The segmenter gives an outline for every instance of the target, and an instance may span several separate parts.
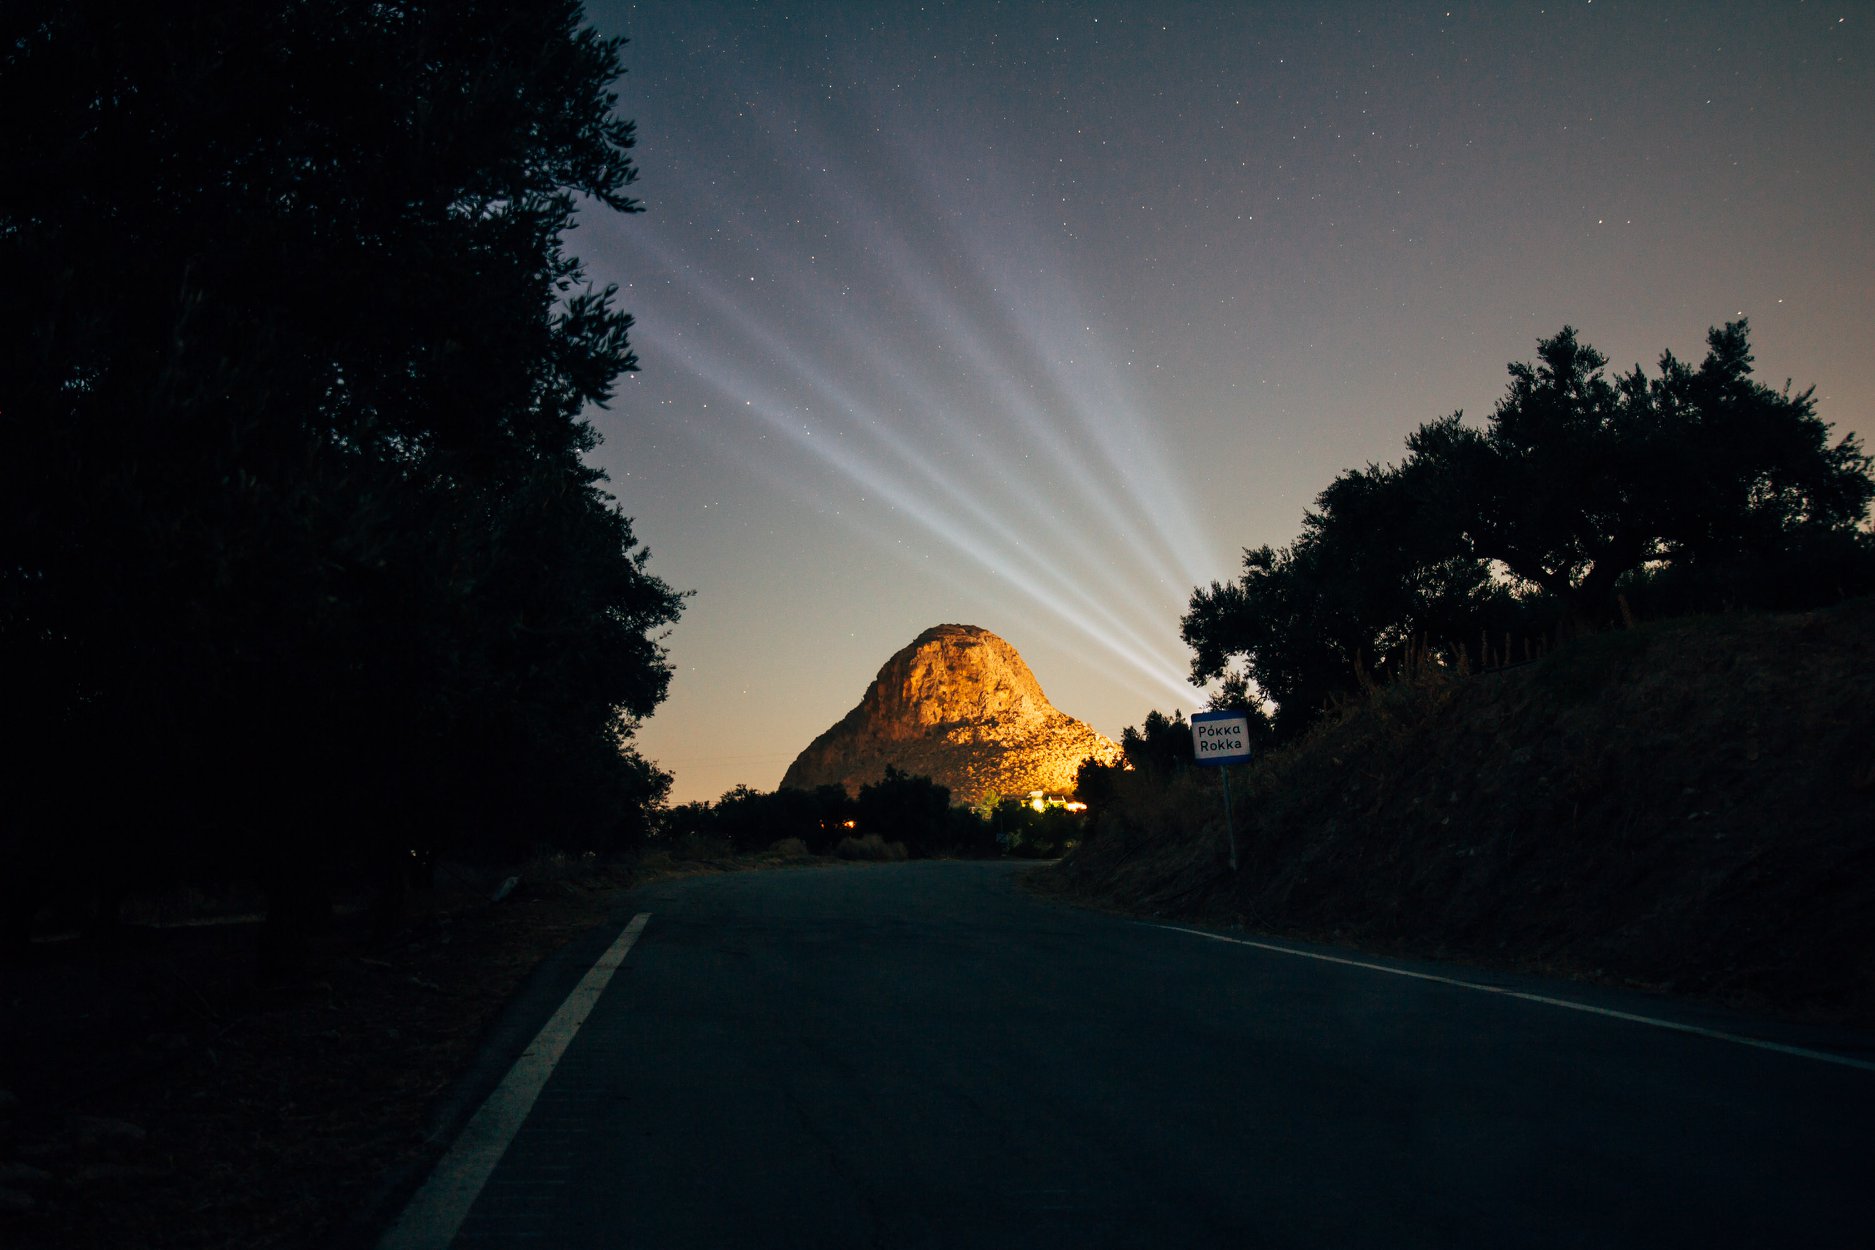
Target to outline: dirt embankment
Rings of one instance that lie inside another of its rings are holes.
[[[1875,599],[1786,617],[1746,614],[1669,621],[1579,640],[1536,663],[1468,677],[1432,674],[1382,690],[1289,749],[1232,773],[1242,869],[1233,876],[1226,867],[1219,777],[1203,769],[1167,781],[1126,774],[1083,845],[1054,875],[1052,887],[1123,908],[1363,946],[1621,982],[1807,1017],[1875,1025]]]

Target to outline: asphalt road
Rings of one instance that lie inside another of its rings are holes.
[[[1306,948],[1420,976],[1257,948],[1031,899],[1010,864],[919,863],[724,875],[661,883],[630,900],[648,918],[467,1215],[453,1243],[463,1247],[1182,1247],[1863,1246],[1875,1244],[1875,1053],[1868,1038],[1810,1032],[1616,993]],[[1785,1051],[1427,978],[1427,973],[1798,1049]]]

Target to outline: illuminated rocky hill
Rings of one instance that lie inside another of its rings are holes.
[[[881,778],[888,765],[935,780],[951,789],[953,802],[972,806],[988,795],[1023,795],[1035,790],[1072,792],[1079,763],[1091,756],[1108,763],[1120,757],[1117,743],[1053,707],[1015,648],[991,632],[972,626],[945,624],[929,629],[886,662],[858,705],[799,754],[782,779],[781,786],[806,789],[837,783],[851,791]]]

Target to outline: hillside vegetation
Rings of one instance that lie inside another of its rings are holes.
[[[1621,982],[1817,1018],[1875,1023],[1875,598],[1813,612],[1692,617],[1581,637],[1539,661],[1472,675],[1429,666],[1344,705],[1296,742],[1230,775],[1241,871],[1229,868],[1218,770],[1101,771],[1086,841],[1050,876],[1049,887],[1134,911],[1355,945]]]

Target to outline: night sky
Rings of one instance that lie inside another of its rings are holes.
[[[696,594],[667,642],[676,671],[668,702],[638,735],[643,751],[675,774],[674,800],[713,799],[738,782],[772,789],[795,754],[854,704],[881,664],[927,626],[950,621],[987,627],[1019,648],[1055,705],[1113,736],[1151,710],[1198,707],[1177,625],[1193,586],[1236,575],[1242,547],[1293,540],[1304,508],[1340,469],[1399,459],[1411,428],[1457,409],[1482,422],[1505,387],[1505,366],[1567,323],[1624,369],[1671,351],[1698,360],[1708,326],[1748,315],[1762,380],[1815,387],[1823,419],[1870,440],[1875,389],[1875,9],[1852,3],[1183,4],[611,2],[588,6],[600,30],[630,36],[620,109],[639,123],[640,216],[587,215],[570,244],[634,314],[640,369],[593,420],[607,441],[596,454],[665,581]]]

